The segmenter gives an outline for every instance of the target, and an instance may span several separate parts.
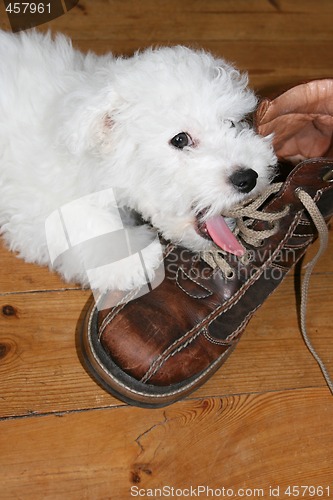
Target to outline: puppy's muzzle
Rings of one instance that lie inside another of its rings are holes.
[[[252,169],[243,168],[238,170],[231,175],[229,179],[232,184],[239,192],[244,193],[248,193],[252,191],[256,185],[258,176],[258,174]]]

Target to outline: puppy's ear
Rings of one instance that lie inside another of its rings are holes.
[[[60,129],[57,134],[59,142],[66,146],[72,154],[79,155],[87,151],[96,149],[104,151],[110,148],[112,131],[114,124],[112,117],[120,105],[120,99],[109,89],[102,91],[98,91],[93,95],[91,88],[89,92],[84,93],[81,89],[79,92],[69,94],[62,104],[62,109],[60,119]]]

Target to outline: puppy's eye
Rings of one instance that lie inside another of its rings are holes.
[[[193,145],[193,143],[191,138],[188,133],[182,132],[175,136],[170,140],[170,144],[176,148],[181,149],[185,148],[185,147]]]

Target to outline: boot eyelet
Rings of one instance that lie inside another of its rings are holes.
[[[333,169],[330,170],[324,174],[323,179],[325,182],[332,183],[333,181]]]
[[[232,280],[235,276],[236,274],[234,270],[229,271],[227,274],[224,275],[224,276],[227,281]]]

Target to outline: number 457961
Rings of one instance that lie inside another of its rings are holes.
[[[6,12],[13,14],[33,14],[37,13],[42,14],[47,13],[51,14],[51,3],[45,4],[41,2],[40,3],[20,2],[15,2],[13,3],[9,3],[6,8]]]
[[[328,498],[330,495],[330,486],[325,487],[321,486],[288,486],[284,493],[286,496],[293,497],[312,497],[316,498],[317,497],[321,497]]]

